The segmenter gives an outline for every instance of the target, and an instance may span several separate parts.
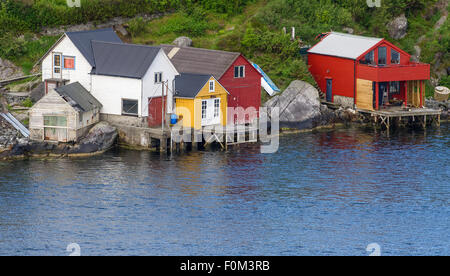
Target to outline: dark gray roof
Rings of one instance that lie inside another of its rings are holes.
[[[124,77],[141,79],[145,75],[161,48],[143,45],[139,45],[120,43],[109,43],[97,41],[92,41],[92,45],[95,61],[95,67],[92,72],[92,74]]]
[[[191,98],[195,98],[200,91],[205,85],[212,76],[212,75],[191,74],[187,73],[183,73],[175,77],[175,88],[176,92],[175,97]]]
[[[85,112],[90,111],[96,108],[101,108],[102,104],[85,89],[79,82],[76,82],[71,84],[59,87],[54,90],[62,97],[73,107],[78,111],[83,111]]]
[[[90,31],[74,32],[67,32],[66,34],[91,65],[91,66],[95,67],[95,63],[92,50],[91,43],[92,40],[117,43],[122,43],[121,39],[120,39],[112,28],[108,28],[106,29],[102,29]]]
[[[161,45],[167,55],[168,55],[178,72],[183,73],[187,73],[213,75],[218,80],[224,75],[229,68],[240,55],[240,53],[205,49],[190,47],[179,47],[172,45]],[[178,48],[178,50],[174,56],[170,58],[169,54],[174,48]]]

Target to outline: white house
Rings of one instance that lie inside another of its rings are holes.
[[[47,93],[54,88],[70,83],[78,82],[82,85],[89,91],[91,91],[92,80],[90,74],[95,64],[91,44],[92,39],[109,42],[122,43],[121,39],[117,36],[113,29],[109,28],[91,31],[73,32],[68,32],[61,36],[61,37],[38,62],[42,64],[42,80],[45,84]]]
[[[133,123],[132,119],[123,116],[139,118],[133,122],[145,121],[149,114],[149,106],[153,98],[161,98],[164,88],[165,104],[165,114],[172,113],[174,103],[173,96],[175,76],[179,75],[177,71],[163,50],[159,47],[154,47],[142,45],[93,41],[92,46],[95,63],[95,67],[91,73],[92,81],[92,88],[91,92],[103,105],[102,114],[106,115],[107,120],[122,120],[127,123]],[[161,114],[162,106],[153,106]]]
[[[154,98],[162,99],[162,93],[164,87],[164,110],[166,114],[172,113],[174,102],[173,96],[175,76],[179,74],[163,50],[159,47],[129,44],[123,43],[112,28],[92,31],[74,32],[66,32],[45,55],[40,61],[42,65],[42,78],[46,85],[46,93],[57,87],[63,86],[70,83],[78,82],[98,100],[102,105],[101,113],[104,120],[130,125],[146,126],[149,116],[162,113],[162,105],[155,105],[156,99],[151,106],[150,104]],[[150,105],[153,110],[148,110]]]

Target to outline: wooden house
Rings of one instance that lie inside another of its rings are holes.
[[[176,86],[175,101],[176,105],[175,112],[182,126],[187,128],[200,129],[207,126],[219,125],[223,126],[227,126],[227,115],[228,99],[229,93],[213,75],[204,75],[183,73],[175,78],[175,88]]]
[[[50,91],[30,109],[30,138],[34,140],[42,140],[60,142],[67,142],[76,141],[88,132],[91,126],[99,121],[100,110],[103,105],[89,93],[78,81],[68,85],[55,88]]]
[[[242,116],[232,113],[228,114],[228,123],[248,123],[259,117],[259,109],[261,105],[261,88],[262,74],[240,53],[230,52],[189,47],[179,47],[172,45],[162,45],[162,47],[177,70],[181,73],[211,75],[229,92],[228,99],[228,107],[232,108],[253,109],[255,112],[249,112]]]
[[[430,65],[411,61],[411,55],[384,39],[359,36],[333,32],[323,35],[320,42],[308,50],[308,61],[309,69],[320,88],[326,95],[326,101],[367,110],[377,110],[391,106],[396,106],[400,105],[416,107],[422,107],[424,103],[425,86],[424,82],[430,78]]]

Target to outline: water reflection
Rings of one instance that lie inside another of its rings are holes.
[[[226,152],[196,152],[168,157],[153,153],[115,149],[103,155],[89,158],[21,161],[0,164],[0,255],[23,254],[66,255],[65,249],[68,243],[79,242],[85,255],[103,254],[108,255],[262,255],[342,254],[365,255],[365,248],[371,241],[382,244],[386,254],[447,254],[450,243],[447,233],[449,226],[449,128],[444,125],[441,129],[425,133],[412,131],[396,133],[388,138],[378,133],[356,129],[347,129],[282,136],[278,154],[261,155],[257,144]]]

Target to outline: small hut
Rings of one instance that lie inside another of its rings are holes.
[[[40,140],[60,142],[67,142],[76,141],[81,137],[86,134],[93,125],[99,121],[99,116],[102,106],[100,102],[94,97],[79,83],[77,82],[71,84],[59,87],[52,90],[34,105],[30,111],[30,138],[34,140]]]

